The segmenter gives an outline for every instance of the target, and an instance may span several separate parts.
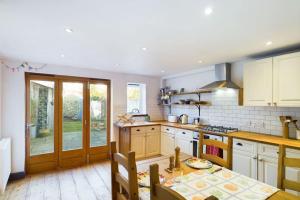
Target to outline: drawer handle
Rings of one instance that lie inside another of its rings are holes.
[[[190,141],[190,143],[193,143],[193,141]]]
[[[240,146],[244,146],[243,145],[242,143],[236,143],[236,145]]]
[[[169,129],[165,129],[168,131],[169,131]]]
[[[155,128],[150,129],[153,130],[155,130]]]
[[[182,132],[182,134],[187,134],[184,132]]]
[[[141,130],[139,129],[135,130],[139,132]]]

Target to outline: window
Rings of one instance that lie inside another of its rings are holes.
[[[128,113],[137,114],[146,114],[146,86],[145,84],[137,83],[128,83],[127,86],[127,111]]]

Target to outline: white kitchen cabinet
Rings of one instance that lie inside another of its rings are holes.
[[[297,53],[292,53],[265,59],[249,62],[244,65],[244,106],[269,106],[292,107],[300,107],[300,80],[299,76],[300,72],[300,52],[295,52]]]
[[[277,183],[278,163],[278,158],[274,158],[272,157],[259,155],[258,158],[258,180],[267,184],[277,187]]]
[[[180,148],[180,151],[184,153],[189,155],[193,155],[193,132],[188,130],[180,129],[176,129],[175,134],[175,148],[178,147]]]
[[[145,133],[140,133],[136,134],[132,134],[131,139],[131,151],[134,151],[135,153],[136,159],[142,158],[146,157],[146,150],[145,146],[146,144],[146,140]]]
[[[278,106],[282,106],[299,107],[300,105],[300,52],[296,52],[298,53],[294,53],[278,56],[273,58],[274,65],[273,66],[273,96],[274,104]]]
[[[180,151],[186,154],[191,155],[193,154],[193,147],[192,140],[188,140],[176,137],[175,140],[175,148],[178,147],[180,147]]]
[[[257,160],[256,156],[240,151],[233,151],[233,166],[232,164],[233,171],[255,179],[257,179]]]
[[[153,133],[147,133],[146,138],[146,155],[147,157],[152,156],[154,156],[160,154],[160,134],[159,132]]]
[[[161,154],[164,155],[170,155],[174,154],[175,148],[175,136],[173,134],[162,132],[161,135]]]
[[[272,62],[272,58],[266,58],[268,59],[264,59],[250,62],[244,65],[244,105],[247,106],[271,106],[272,100],[272,69],[273,67]]]

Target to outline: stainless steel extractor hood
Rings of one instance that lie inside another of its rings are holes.
[[[240,87],[233,82],[231,80],[231,64],[229,63],[224,63],[220,64],[216,64],[215,67],[215,81],[201,88],[201,89],[208,90],[213,90],[223,88],[227,88],[240,89]]]

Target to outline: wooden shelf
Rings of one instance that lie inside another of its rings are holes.
[[[172,105],[183,105],[196,106],[211,106],[211,103],[209,102],[205,103],[201,103],[193,104],[186,104],[172,103]]]
[[[189,92],[178,93],[174,94],[168,96],[175,96],[186,95],[195,94],[210,93],[213,91],[211,90],[197,90],[199,91]]]

